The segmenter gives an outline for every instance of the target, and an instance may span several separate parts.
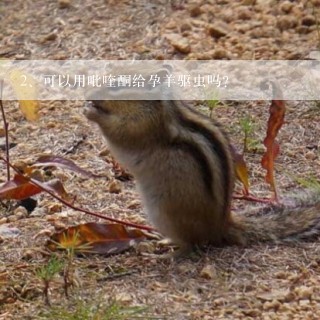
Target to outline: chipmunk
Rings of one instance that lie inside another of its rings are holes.
[[[302,203],[293,207],[281,207],[271,208],[268,212],[250,216],[240,213],[231,213],[231,202],[234,188],[235,170],[229,139],[221,126],[215,121],[198,112],[183,101],[166,100],[160,101],[143,101],[108,100],[88,102],[85,107],[85,114],[88,119],[98,124],[109,145],[110,150],[119,162],[128,169],[135,177],[148,217],[158,230],[180,247],[180,252],[188,251],[195,246],[209,244],[218,246],[227,245],[245,245],[262,241],[297,240],[307,238],[320,234],[320,199],[316,197],[306,204]]]

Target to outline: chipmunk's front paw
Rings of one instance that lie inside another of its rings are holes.
[[[183,246],[181,247],[180,247],[174,251],[166,254],[160,255],[160,259],[165,259],[170,260],[179,261],[190,258],[193,253],[193,248],[189,246]]]
[[[193,248],[190,246],[180,246],[180,247],[171,252],[162,254],[147,254],[148,257],[151,257],[156,259],[165,260],[178,261],[190,258],[193,253]]]

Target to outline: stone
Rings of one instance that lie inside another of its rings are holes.
[[[58,5],[60,9],[62,9],[69,8],[71,5],[71,1],[69,0],[58,0]]]
[[[241,7],[243,8],[239,8],[237,15],[238,19],[243,20],[247,20],[251,19],[253,14],[251,10],[247,7]]]
[[[280,6],[280,10],[285,13],[289,13],[292,9],[293,7],[293,3],[289,1],[284,1]]]
[[[215,38],[218,38],[226,36],[229,32],[230,31],[228,26],[227,24],[223,22],[218,22],[220,23],[210,24],[207,27],[207,29],[208,31],[211,36]]]
[[[190,11],[190,16],[192,17],[196,17],[202,14],[202,11],[200,6],[198,5],[195,5],[191,6],[191,7],[189,11]]]
[[[20,235],[21,233],[21,232],[18,228],[10,227],[5,225],[1,225],[0,228],[0,237],[3,239],[14,238]]]
[[[280,16],[277,22],[277,27],[282,31],[294,28],[295,27],[298,25],[298,21],[296,17],[292,16]]]
[[[191,52],[191,47],[189,43],[188,39],[183,37],[178,34],[168,34],[164,36],[174,48],[177,51],[182,53],[187,54]]]
[[[114,180],[110,182],[108,186],[108,191],[111,193],[115,193],[117,194],[121,192],[122,191],[122,187],[120,182],[116,180]]]
[[[229,59],[229,55],[227,51],[225,49],[221,48],[216,48],[218,49],[215,49],[211,51],[212,57],[214,59]]]
[[[310,15],[306,15],[308,16],[303,17],[301,23],[302,25],[310,27],[308,26],[312,26],[316,24],[316,20],[314,16]]]
[[[296,288],[295,289],[294,291],[297,296],[298,296],[300,300],[303,300],[310,299],[313,293],[313,287],[301,286]]]
[[[200,275],[201,277],[205,279],[209,279],[208,280],[216,278],[217,272],[216,273],[216,268],[212,265],[207,265],[201,270]]]

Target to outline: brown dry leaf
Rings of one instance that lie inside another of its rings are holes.
[[[61,196],[61,198],[71,202],[73,201],[73,199],[67,192],[64,187],[62,183],[59,179],[53,179],[45,183],[40,183],[41,187],[43,184],[43,187],[52,191],[60,196]]]
[[[20,109],[28,121],[34,121],[38,120],[39,116],[38,112],[39,106],[37,99],[37,89],[36,82],[32,76],[21,71],[16,69],[9,74],[10,83],[16,95],[19,102]]]
[[[62,249],[69,249],[71,248],[78,252],[85,253],[95,253],[107,255],[117,254],[129,249],[135,244],[145,239],[146,237],[142,231],[137,229],[128,229],[120,224],[110,224],[88,223],[71,227],[59,233],[54,234],[50,239],[48,245],[51,250]]]

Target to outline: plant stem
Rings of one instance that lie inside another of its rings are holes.
[[[14,171],[20,175],[21,175],[27,180],[38,187],[42,190],[47,193],[54,198],[68,207],[76,211],[79,211],[99,218],[116,223],[118,223],[134,228],[136,228],[148,231],[154,231],[156,230],[152,227],[147,226],[120,220],[115,218],[107,217],[100,213],[94,212],[92,212],[86,209],[75,206],[67,201],[58,196],[54,193],[46,188],[46,186],[42,183],[21,173],[16,167],[11,164],[4,158],[0,156],[0,160],[1,160],[7,163]]]
[[[50,281],[48,280],[44,280],[44,287],[43,291],[46,305],[49,306],[51,306],[49,295],[49,285]]]
[[[8,131],[9,125],[6,119],[5,113],[2,100],[3,92],[3,86],[4,82],[2,79],[0,82],[0,106],[2,114],[3,119],[5,136],[6,150],[6,154],[7,164],[6,162],[7,170],[7,179],[9,182],[10,178],[10,167],[9,162],[10,164],[9,145],[9,140]]]

